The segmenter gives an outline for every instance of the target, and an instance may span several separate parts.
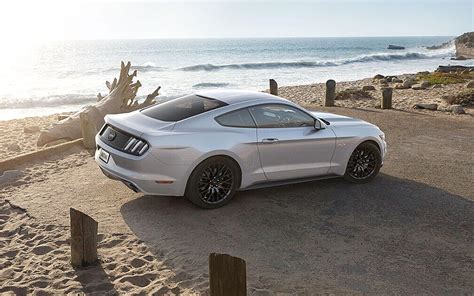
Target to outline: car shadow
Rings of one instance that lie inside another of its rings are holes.
[[[205,293],[208,269],[207,260],[210,252],[227,253],[246,259],[249,291],[253,294],[260,291],[289,293],[320,292],[357,292],[373,294],[386,293],[415,294],[462,294],[474,290],[472,246],[474,242],[474,203],[465,198],[425,184],[381,174],[373,182],[361,185],[351,184],[341,179],[336,179],[239,192],[227,206],[214,210],[201,210],[182,198],[142,196],[121,206],[121,213],[129,228],[155,252],[186,279],[188,284]]]

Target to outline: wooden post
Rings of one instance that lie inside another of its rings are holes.
[[[326,83],[326,96],[324,106],[334,106],[335,98],[336,94],[335,89],[336,91],[336,82],[333,80],[328,80]]]
[[[210,289],[210,296],[243,296],[247,295],[246,282],[246,262],[242,259],[225,254],[211,253],[209,257],[209,267]]]
[[[270,94],[277,96],[278,96],[278,86],[277,82],[273,79],[271,79],[269,80],[270,88]]]
[[[97,236],[98,222],[89,216],[77,210],[70,208],[71,238],[71,264],[75,267],[82,267],[93,264],[97,261]]]
[[[392,97],[393,89],[391,88],[383,88],[382,90],[382,94],[381,109],[391,109],[392,107]]]
[[[88,112],[83,112],[81,113],[80,114],[80,127],[84,145],[86,149],[95,149],[96,144],[95,141],[95,137],[98,131],[97,130],[95,123],[95,121],[93,120]]]

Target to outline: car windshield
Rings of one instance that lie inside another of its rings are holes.
[[[141,112],[146,115],[155,119],[163,121],[172,122],[179,121],[205,112],[227,105],[227,104],[221,101],[196,95],[190,95],[175,99],[143,109]]]

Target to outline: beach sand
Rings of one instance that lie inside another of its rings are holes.
[[[380,89],[374,91],[374,100],[335,101],[340,108],[320,108],[325,89],[323,84],[279,88],[281,96],[319,110],[355,116],[379,125],[387,135],[390,152],[379,178],[363,187],[345,184],[342,180],[333,180],[243,192],[226,207],[211,211],[202,211],[181,198],[153,197],[131,192],[124,185],[103,176],[88,151],[75,148],[58,156],[17,167],[22,174],[17,180],[0,186],[0,291],[21,294],[40,292],[52,294],[101,292],[127,294],[133,293],[182,294],[208,294],[207,256],[211,252],[229,253],[247,260],[249,291],[251,295],[292,295],[298,293],[341,293],[460,294],[473,292],[472,250],[474,227],[474,194],[472,190],[472,146],[474,117],[470,108],[467,115],[411,109],[414,103],[444,103],[440,96],[461,90],[465,84],[448,85],[438,89],[420,90],[395,90],[393,106],[398,110],[378,111]],[[69,265],[69,206],[83,211],[99,221],[99,265],[75,270]],[[56,121],[56,115],[0,122],[2,134],[0,160],[36,149],[37,133],[25,134],[22,127],[36,125],[42,128]],[[372,78],[353,82],[338,82],[338,90],[372,84]],[[19,144],[19,152],[8,149],[10,144]]]

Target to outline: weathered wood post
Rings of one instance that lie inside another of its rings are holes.
[[[277,96],[278,96],[278,86],[277,82],[273,79],[271,79],[269,80],[270,88],[270,94]]]
[[[209,267],[210,289],[210,296],[243,296],[247,295],[246,282],[246,262],[242,259],[225,254],[211,253],[209,257]]]
[[[325,106],[329,107],[330,106],[334,106],[335,99],[336,93],[336,83],[335,81],[331,79],[326,82],[326,95],[324,105]]]
[[[98,222],[89,216],[77,210],[70,208],[71,244],[71,264],[75,267],[82,267],[93,264],[97,261],[97,236]]]
[[[391,109],[392,107],[392,97],[393,89],[391,88],[383,88],[382,90],[382,94],[381,109]]]
[[[86,149],[95,149],[96,144],[95,141],[95,137],[98,131],[96,125],[96,120],[94,120],[92,116],[90,111],[86,111],[79,114],[80,120],[80,127],[84,145]]]

